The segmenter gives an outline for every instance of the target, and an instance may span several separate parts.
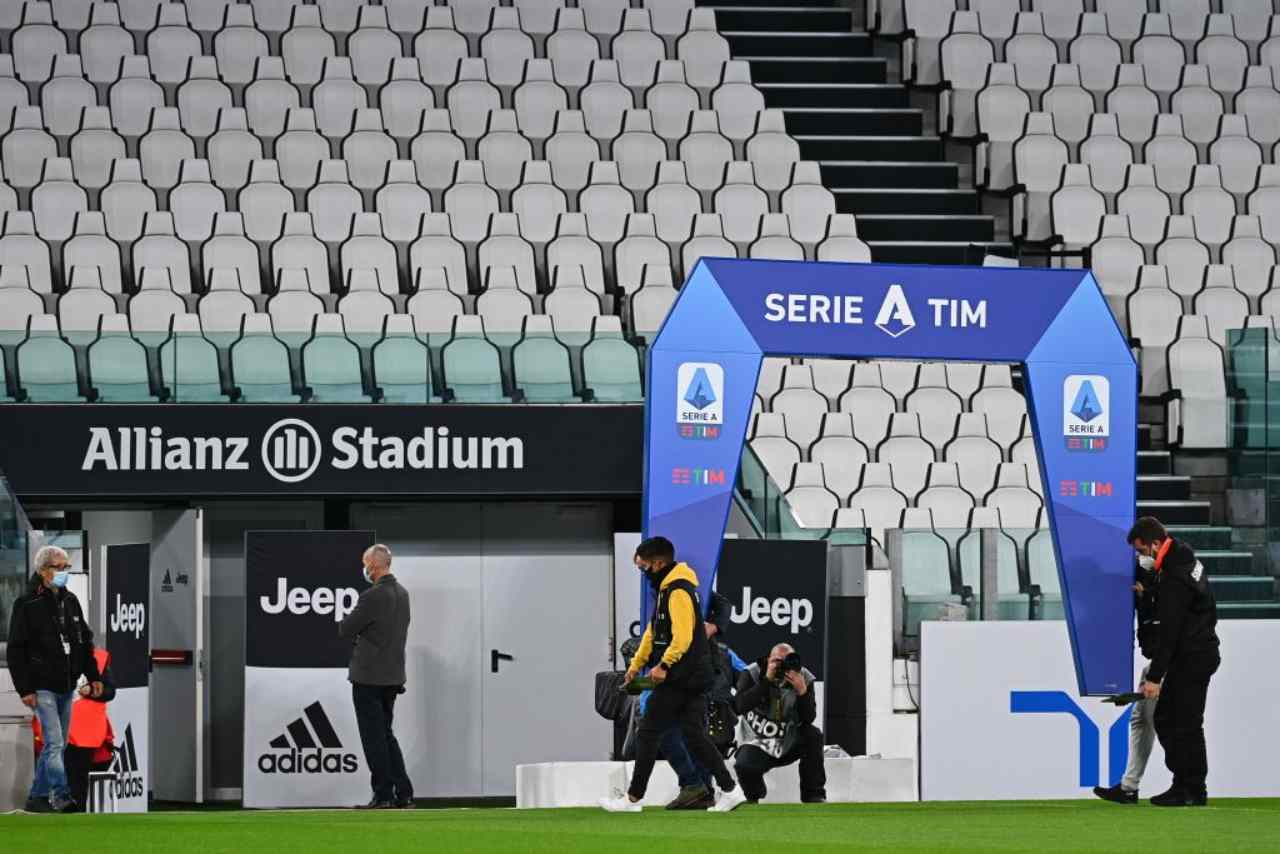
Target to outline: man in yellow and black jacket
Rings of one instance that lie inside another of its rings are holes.
[[[714,678],[695,573],[685,564],[675,562],[674,545],[664,537],[654,537],[641,542],[633,560],[657,592],[653,615],[625,677],[628,683],[638,677],[645,666],[651,667],[649,675],[655,685],[637,734],[635,765],[629,791],[621,797],[601,799],[601,806],[610,812],[639,812],[664,732],[678,724],[693,758],[711,772],[723,793],[711,811],[728,813],[746,800],[705,729],[707,702],[705,693]]]

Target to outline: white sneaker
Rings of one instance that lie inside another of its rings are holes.
[[[620,813],[639,813],[643,811],[640,803],[631,801],[625,793],[619,796],[610,798],[601,798],[598,803],[603,809],[609,812]]]
[[[741,785],[737,785],[733,790],[726,792],[722,792],[715,805],[706,811],[710,812],[725,813],[730,812],[747,801],[747,797],[744,793]]]

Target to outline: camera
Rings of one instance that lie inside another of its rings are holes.
[[[790,652],[782,661],[776,670],[780,679],[790,672],[800,672],[803,667],[799,654],[795,652]]]

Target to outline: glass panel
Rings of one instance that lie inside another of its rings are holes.
[[[6,642],[13,602],[23,593],[28,575],[28,547],[30,527],[24,512],[4,477],[0,473],[0,642]]]

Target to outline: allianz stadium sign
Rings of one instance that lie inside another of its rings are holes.
[[[371,406],[37,405],[17,404],[0,407],[0,469],[21,496],[87,496],[324,494],[405,495],[525,494],[624,495],[640,492],[642,424],[639,406],[568,406]]]

